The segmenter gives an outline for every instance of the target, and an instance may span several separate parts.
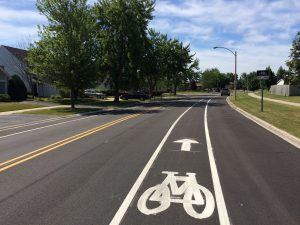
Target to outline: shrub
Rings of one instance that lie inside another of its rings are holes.
[[[0,102],[9,102],[10,100],[10,96],[6,94],[0,94]]]
[[[47,98],[41,97],[35,97],[35,99],[33,100],[38,101],[47,101]]]
[[[56,100],[54,99],[60,100],[58,99],[63,99],[61,96],[57,95],[52,95],[51,94],[50,99]]]
[[[70,96],[70,91],[68,90],[63,89],[59,90],[59,93],[62,98],[69,98]]]
[[[12,101],[23,101],[27,99],[27,90],[25,85],[21,78],[17,75],[13,75],[11,79],[9,80],[8,87],[8,93]]]

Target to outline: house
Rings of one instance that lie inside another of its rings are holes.
[[[5,71],[4,66],[0,66],[0,94],[7,94],[7,89],[8,81],[10,77],[8,73]]]
[[[43,82],[39,80],[37,82],[37,76],[30,77],[28,73],[27,74],[28,66],[26,59],[28,51],[22,49],[1,45],[0,48],[0,61],[1,73],[5,73],[9,80],[13,75],[17,75],[21,78],[25,85],[28,93],[34,93],[41,97],[48,97],[51,95],[56,95],[60,92],[53,86],[47,82]],[[4,82],[4,81],[0,75],[0,83],[2,79],[2,85],[6,85],[2,88],[7,91],[7,86],[8,82]],[[31,84],[32,81],[32,86]]]

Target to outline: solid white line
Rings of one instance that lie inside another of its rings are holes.
[[[71,115],[73,116],[68,116],[58,117],[46,119],[38,120],[25,123],[23,123],[12,125],[5,127],[0,128],[1,133],[3,131],[14,129],[20,128],[28,126],[41,124],[44,123],[51,122],[67,118],[72,118],[77,116],[79,115]]]
[[[153,164],[161,150],[167,139],[180,119],[193,107],[197,104],[203,100],[199,100],[201,101],[197,102],[190,107],[179,116],[169,129],[168,131],[158,146],[146,165],[137,179],[129,192],[118,210],[110,223],[110,225],[116,225],[120,224],[121,221],[133,199],[141,185],[144,179],[148,173]]]
[[[93,111],[89,111],[84,113],[72,115],[70,115],[58,117],[46,119],[33,121],[19,124],[12,125],[0,128],[0,132],[13,129],[16,129],[28,126],[41,124],[44,123],[56,121],[58,120],[72,118],[81,116],[88,115],[104,111],[111,111],[111,109],[104,109],[106,110],[101,109],[99,110]]]
[[[29,132],[38,130],[46,128],[55,126],[68,123],[81,120],[91,118],[96,116],[98,115],[93,115],[95,116],[91,116],[77,119],[63,122],[58,123],[45,126],[37,128],[35,128],[19,132],[7,135],[1,136],[0,135],[0,139],[2,139],[8,137],[14,136],[20,134],[27,133]]]
[[[205,133],[207,146],[209,159],[212,177],[216,201],[218,212],[219,217],[220,225],[230,225],[230,222],[225,202],[220,182],[216,164],[213,152],[213,150],[210,138],[208,126],[207,117],[207,111],[208,105],[211,100],[211,99],[207,102],[205,110],[204,119]]]

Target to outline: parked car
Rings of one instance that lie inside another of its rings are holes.
[[[87,97],[94,97],[103,99],[107,96],[103,93],[95,91],[97,90],[91,89],[87,89],[85,90],[84,91],[84,95]]]
[[[225,95],[230,96],[230,90],[226,88],[222,88],[224,89],[221,89],[221,96]]]
[[[149,95],[143,92],[142,92],[136,91],[138,92],[133,92],[125,93],[121,94],[120,98],[124,100],[133,99],[139,99],[145,101],[143,100],[149,99]]]

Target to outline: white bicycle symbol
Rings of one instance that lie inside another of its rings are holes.
[[[182,203],[184,208],[188,215],[197,219],[202,219],[210,217],[214,211],[215,205],[214,197],[208,189],[198,184],[196,178],[196,173],[186,173],[187,176],[175,176],[179,172],[173,172],[163,171],[162,173],[168,175],[162,183],[152,187],[148,189],[143,193],[138,201],[137,208],[143,213],[147,215],[153,214],[157,214],[169,208],[171,203]],[[147,205],[148,200],[150,204],[150,202],[158,202],[159,206],[150,208]],[[199,210],[203,212],[197,212],[193,205],[200,206],[205,206],[196,208]],[[177,182],[185,182],[179,186],[178,186]],[[182,199],[178,196],[184,195]]]

